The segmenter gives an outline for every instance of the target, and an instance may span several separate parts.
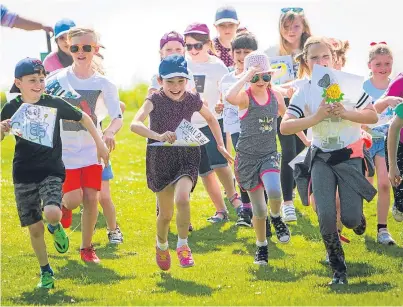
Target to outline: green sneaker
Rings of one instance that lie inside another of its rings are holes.
[[[54,231],[54,233],[51,233],[53,237],[54,241],[54,245],[56,249],[59,253],[64,253],[68,251],[69,247],[69,239],[66,234],[61,224],[59,222],[59,228]],[[49,233],[50,231],[48,227]]]
[[[41,274],[40,281],[37,286],[37,288],[53,289],[54,287],[54,281],[55,279],[51,273],[46,271]]]

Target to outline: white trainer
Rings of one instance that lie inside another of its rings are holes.
[[[378,233],[377,236],[377,242],[384,245],[395,245],[395,242],[386,228],[381,228]]]
[[[285,204],[283,203],[281,207],[282,217],[283,221],[286,222],[292,222],[297,221],[297,218],[295,209],[294,204]]]

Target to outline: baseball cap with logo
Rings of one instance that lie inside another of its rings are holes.
[[[215,24],[216,26],[223,23],[232,23],[237,24],[241,23],[239,22],[236,10],[233,7],[227,6],[223,7],[221,7],[217,9],[215,19]]]
[[[159,76],[163,79],[167,79],[177,77],[183,77],[189,79],[190,79],[189,74],[187,67],[187,63],[185,59],[182,55],[178,55],[174,54],[166,57],[162,60],[159,66]]]
[[[176,41],[180,43],[184,46],[185,44],[184,39],[182,35],[174,31],[170,31],[172,32],[165,33],[163,37],[161,38],[160,43],[160,48],[161,50],[164,46],[166,44],[170,41]]]
[[[54,30],[55,39],[66,33],[71,29],[69,28],[75,27],[76,25],[73,20],[67,19],[61,19],[63,20],[59,20],[55,25]]]
[[[16,64],[14,77],[16,78],[20,78],[27,75],[43,73],[45,76],[46,72],[42,62],[38,59],[32,58],[25,58]],[[10,93],[20,93],[20,90],[14,83],[10,90]]]

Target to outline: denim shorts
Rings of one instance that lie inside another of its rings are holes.
[[[110,162],[103,170],[102,175],[102,181],[108,181],[112,179],[113,179],[113,176],[114,178],[112,167]]]
[[[206,176],[210,173],[216,168],[219,168],[228,166],[228,162],[222,154],[218,150],[216,141],[208,125],[204,127],[200,128],[201,132],[206,135],[206,136],[210,141],[205,145],[201,146],[201,157],[199,169],[199,175],[202,177]],[[223,131],[223,119],[218,120],[220,126],[222,137],[225,142],[225,135]]]
[[[376,155],[377,155],[384,158],[385,156],[385,139],[383,138],[374,138],[373,141],[372,145],[369,150],[370,155],[372,160],[374,160]]]

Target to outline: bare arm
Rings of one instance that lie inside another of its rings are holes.
[[[41,23],[31,20],[24,18],[18,15],[14,23],[13,27],[29,31],[38,30],[43,30],[47,32],[52,32],[53,34],[53,30],[52,27],[46,26]]]
[[[349,120],[349,121],[361,124],[374,124],[378,122],[378,117],[376,112],[372,104],[371,103],[367,105],[364,109],[360,110],[355,110],[347,111],[341,103],[334,103],[333,114],[345,120]]]
[[[257,73],[258,69],[256,68],[252,68],[252,69],[246,72],[244,72],[243,76],[234,84],[232,85],[225,95],[225,99],[231,104],[236,106],[240,106],[240,109],[243,109],[241,105],[247,105],[248,101],[247,95],[243,90],[246,83],[250,81],[253,76]]]
[[[396,116],[393,120],[389,128],[388,135],[387,146],[388,150],[389,168],[389,179],[393,187],[397,187],[401,182],[400,172],[397,165],[397,158],[398,146],[400,135],[400,131],[403,126],[403,121],[400,117]]]
[[[399,97],[389,96],[383,96],[375,102],[374,107],[377,113],[380,114],[387,108],[390,107],[394,108],[395,107],[399,104],[403,102],[403,98]]]

